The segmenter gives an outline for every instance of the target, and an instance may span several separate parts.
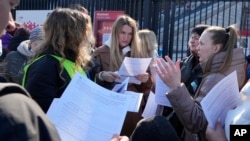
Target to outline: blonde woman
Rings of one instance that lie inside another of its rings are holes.
[[[172,106],[176,114],[180,120],[185,129],[183,139],[186,140],[195,140],[206,141],[205,133],[208,123],[205,116],[201,106],[200,107],[200,102],[218,82],[234,71],[236,71],[237,75],[239,88],[241,88],[245,81],[245,72],[244,68],[245,60],[245,56],[242,48],[236,48],[238,35],[236,28],[234,25],[224,28],[217,26],[211,26],[205,29],[205,31],[200,35],[198,50],[199,60],[203,73],[201,82],[199,87],[193,97],[191,97],[189,92],[184,84],[185,83],[181,83],[181,79],[180,60],[175,65],[169,57],[166,57],[167,63],[162,59],[157,62],[158,66],[156,70],[158,74],[164,82],[170,89],[170,90],[166,95]]]
[[[155,83],[155,73],[154,69],[151,69],[155,67],[154,58],[155,60],[158,56],[158,47],[157,38],[154,32],[150,30],[146,29],[141,29],[143,30],[139,30],[138,34],[140,39],[140,43],[143,56],[149,58],[153,58],[151,63],[150,66],[151,79],[154,85]],[[153,92],[155,88],[152,85],[152,87]]]
[[[158,48],[157,38],[154,32],[150,30],[146,29],[141,29],[143,30],[139,30],[139,32],[138,32],[140,40],[142,53],[144,54],[144,57],[151,58],[149,57],[156,58],[158,57],[158,52],[157,54]]]
[[[44,112],[48,112],[47,111],[53,99],[60,97],[72,78],[76,72],[80,72],[83,75],[87,77],[91,62],[91,57],[89,53],[88,34],[89,29],[87,23],[88,20],[86,16],[80,12],[76,10],[69,9],[63,8],[58,8],[53,11],[49,16],[43,26],[45,38],[44,42],[41,44],[40,49],[41,49],[36,58],[32,63],[25,67],[25,71],[22,84],[29,92],[34,100],[40,105]]]
[[[111,90],[114,85],[114,80],[119,77],[115,72],[119,70],[125,56],[136,58],[141,58],[145,56],[142,52],[142,49],[139,43],[138,31],[137,28],[136,21],[130,17],[126,15],[122,15],[116,19],[113,25],[110,39],[102,46],[97,48],[93,54],[93,57],[101,64],[97,72],[96,77],[97,83],[104,87]],[[144,94],[144,96],[148,94],[152,85],[152,83],[149,77],[149,73],[144,73],[135,77],[142,82],[140,85],[133,84],[129,84],[128,89],[130,91],[140,92]],[[135,127],[137,122],[141,119],[142,107],[139,113],[134,113],[128,112],[121,134],[124,135],[130,136],[130,135]],[[142,102],[141,106],[144,106],[145,101]]]

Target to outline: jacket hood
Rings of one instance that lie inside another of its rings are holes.
[[[26,40],[22,42],[21,42],[17,48],[17,51],[24,55],[28,57],[31,57],[35,55],[35,53],[30,50],[29,47],[30,40]]]

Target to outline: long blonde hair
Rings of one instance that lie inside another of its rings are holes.
[[[143,30],[139,30],[138,35],[139,33],[140,41],[141,49],[142,53],[145,58],[153,57],[154,59],[156,56],[156,52],[154,51],[157,51],[158,47],[157,39],[155,33],[153,31],[146,29],[141,29]]]
[[[218,72],[222,72],[226,70],[230,65],[232,60],[233,52],[234,48],[236,48],[237,44],[238,35],[236,27],[236,25],[231,25],[226,28],[221,27],[217,26],[212,26],[207,28],[204,32],[208,32],[212,34],[211,35],[210,37],[214,45],[219,44],[221,45],[221,48],[219,52],[225,52],[226,54],[222,65],[216,70],[212,72],[210,71],[213,59],[214,59],[215,55],[211,56],[208,60],[205,66],[204,72],[204,75],[207,75],[211,73]]]
[[[63,58],[64,59],[60,62],[62,67],[62,62],[69,57],[74,59],[76,65],[76,69],[80,67],[84,69],[89,69],[88,66],[89,62],[91,58],[89,52],[89,45],[88,32],[91,31],[90,26],[88,26],[88,20],[86,16],[80,12],[79,11],[66,8],[57,8],[50,14],[45,22],[43,27],[44,31],[45,39],[44,43],[41,46],[41,51],[37,54],[39,55],[49,48],[52,48],[55,53]]]
[[[118,70],[123,61],[124,57],[122,54],[122,50],[119,46],[119,33],[120,33],[123,26],[126,25],[130,26],[132,29],[132,37],[130,45],[131,49],[130,57],[137,58],[138,58],[142,57],[140,45],[139,47],[139,43],[138,30],[137,28],[136,21],[127,15],[122,15],[117,18],[112,27],[111,37],[110,56],[110,67],[111,71],[115,71]]]

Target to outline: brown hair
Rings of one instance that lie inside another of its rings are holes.
[[[51,13],[44,24],[43,29],[44,29],[45,39],[44,43],[41,44],[41,51],[37,54],[39,55],[49,48],[52,48],[57,54],[63,58],[64,59],[60,62],[62,67],[62,62],[68,57],[73,57],[74,61],[75,59],[76,69],[82,67],[84,70],[89,69],[88,66],[89,63],[91,58],[89,52],[88,41],[89,43],[88,36],[88,32],[92,29],[88,29],[87,22],[87,17],[79,11],[66,8],[57,8]],[[62,68],[61,72],[61,74],[63,70]]]

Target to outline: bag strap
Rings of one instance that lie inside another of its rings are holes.
[[[81,68],[76,69],[75,64],[75,63],[67,59],[62,59],[64,58],[54,55],[50,54],[50,56],[51,56],[60,62],[62,62],[64,68],[70,77],[72,79],[74,76],[76,72],[78,72],[82,74],[83,76],[87,77],[87,75],[85,71]],[[31,65],[38,60],[47,55],[43,55],[41,56],[40,56],[35,59],[29,64],[27,64],[24,68],[24,73],[22,81],[22,85],[24,88],[26,81],[26,77],[28,69],[30,66]]]

